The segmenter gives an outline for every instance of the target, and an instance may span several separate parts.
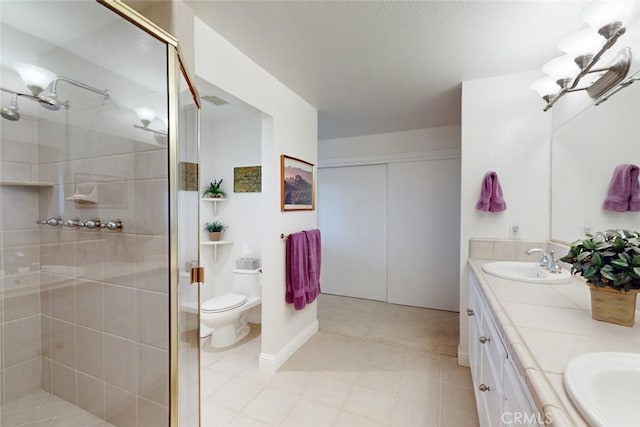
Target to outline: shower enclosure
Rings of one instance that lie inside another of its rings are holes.
[[[199,425],[198,315],[180,307],[197,306],[198,301],[180,301],[178,280],[198,262],[198,140],[199,100],[181,64],[175,39],[116,0],[93,1],[1,1],[0,6],[0,92],[0,425],[56,425],[177,426]]]

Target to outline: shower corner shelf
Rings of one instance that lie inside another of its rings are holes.
[[[205,246],[213,246],[214,250],[214,262],[217,262],[217,252],[218,246],[227,245],[234,243],[231,241],[227,241],[221,240],[219,241],[204,241],[200,242],[200,245]]]
[[[214,214],[217,214],[217,202],[223,202],[227,201],[227,198],[201,198],[201,201],[206,202],[213,202],[214,206]]]
[[[42,188],[53,187],[55,183],[50,182],[26,181],[0,181],[0,186],[24,187],[38,188]]]

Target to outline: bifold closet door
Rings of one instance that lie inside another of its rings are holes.
[[[388,302],[399,304],[454,311],[458,311],[460,195],[460,159],[440,160],[388,164]]]
[[[367,165],[344,167],[324,168],[318,169],[318,218],[322,236],[322,258],[321,287],[323,293],[386,301],[387,285],[386,279],[387,217],[387,165]]]

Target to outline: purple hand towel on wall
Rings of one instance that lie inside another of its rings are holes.
[[[477,209],[482,211],[497,212],[506,210],[506,202],[504,201],[502,189],[496,171],[489,171],[484,175],[480,197],[476,205]]]
[[[285,299],[287,303],[293,303],[295,309],[300,310],[304,308],[306,304],[306,292],[309,288],[308,261],[308,245],[306,233],[302,232],[290,234],[286,242],[286,292]]]
[[[640,211],[640,183],[638,180],[640,169],[638,166],[631,164],[623,164],[616,167],[609,185],[608,193],[603,205],[603,209],[620,212],[631,211]]]
[[[308,288],[306,292],[306,303],[309,304],[315,300],[321,291],[320,286],[321,253],[321,237],[320,230],[316,229],[304,232],[307,238],[308,254]]]

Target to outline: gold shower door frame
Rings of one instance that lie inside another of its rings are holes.
[[[169,116],[168,140],[169,152],[169,220],[170,288],[169,293],[170,325],[169,336],[170,378],[169,427],[177,427],[179,419],[178,409],[179,389],[178,385],[179,375],[178,353],[180,332],[179,327],[179,299],[178,234],[178,211],[177,207],[179,183],[178,134],[179,92],[179,78],[181,73],[189,88],[196,106],[200,110],[201,102],[193,80],[187,70],[182,59],[177,39],[169,33],[132,8],[118,0],[95,0],[167,45],[167,68]],[[198,120],[197,139],[198,152],[199,152],[200,136],[199,122]],[[198,389],[197,393],[199,406],[199,393]],[[198,246],[198,260],[200,255]],[[198,426],[200,421],[198,417]]]

